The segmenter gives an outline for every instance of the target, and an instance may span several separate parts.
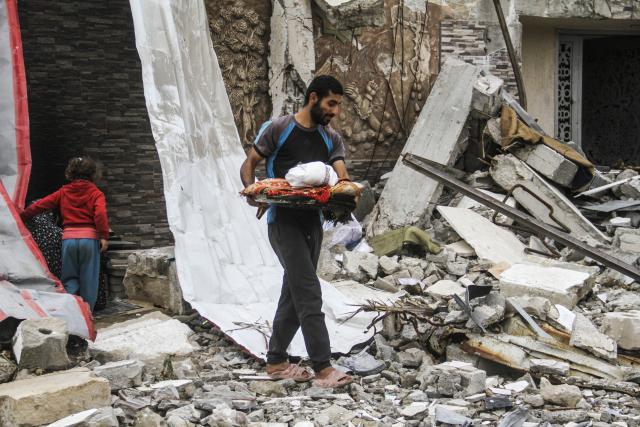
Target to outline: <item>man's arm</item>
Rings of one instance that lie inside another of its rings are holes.
[[[264,158],[252,147],[247,155],[247,157],[243,163],[240,170],[240,175],[242,183],[245,188],[254,183],[255,181],[255,170],[257,166]],[[254,198],[248,197],[246,199],[248,204],[255,207],[262,207],[263,205],[259,203],[255,202]]]
[[[240,175],[242,183],[245,188],[254,183],[255,181],[255,170],[257,166],[264,158],[252,147],[247,155],[247,157],[243,163],[240,170]]]
[[[349,180],[350,178],[344,160],[339,160],[333,161],[332,166],[338,176],[339,181],[340,180],[345,179]]]

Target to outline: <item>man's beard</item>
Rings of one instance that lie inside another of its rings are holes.
[[[310,111],[311,119],[315,122],[313,123],[319,124],[323,126],[326,126],[330,121],[332,117],[327,117],[322,109],[319,104],[320,103],[316,103],[311,109]]]

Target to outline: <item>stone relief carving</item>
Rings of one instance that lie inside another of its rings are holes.
[[[385,13],[386,21],[383,27],[367,27],[352,34],[337,31],[316,14],[315,28],[320,34],[316,38],[317,74],[331,74],[340,79],[345,87],[342,112],[331,125],[343,134],[352,160],[369,160],[372,155],[378,160],[395,158],[399,155],[437,74],[439,63],[439,33],[437,23],[440,19],[440,6],[429,5],[426,17],[424,10],[417,10],[405,5],[399,10],[399,0],[385,1]]]
[[[253,141],[261,123],[268,119],[271,111],[271,105],[268,90],[268,67],[267,60],[268,54],[269,24],[271,13],[271,3],[259,0],[204,0],[208,15],[212,40],[220,65],[239,135],[244,146],[250,145]]]

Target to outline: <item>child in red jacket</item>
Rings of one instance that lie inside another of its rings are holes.
[[[100,252],[107,250],[109,229],[107,216],[105,196],[94,184],[97,172],[96,162],[87,157],[78,157],[70,160],[65,171],[65,176],[70,182],[55,192],[33,203],[20,214],[24,221],[46,210],[58,208],[63,222],[61,280],[68,293],[78,294],[94,309],[98,292],[100,264]]]

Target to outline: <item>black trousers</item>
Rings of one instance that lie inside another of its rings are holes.
[[[298,329],[301,328],[308,354],[315,372],[330,366],[330,342],[322,309],[322,296],[320,283],[316,271],[323,235],[322,225],[317,215],[313,220],[292,217],[292,215],[280,214],[285,209],[279,209],[275,222],[268,226],[269,241],[284,269],[282,289],[273,323],[273,330],[267,355],[267,363],[272,364],[280,363],[288,360],[287,349]]]

